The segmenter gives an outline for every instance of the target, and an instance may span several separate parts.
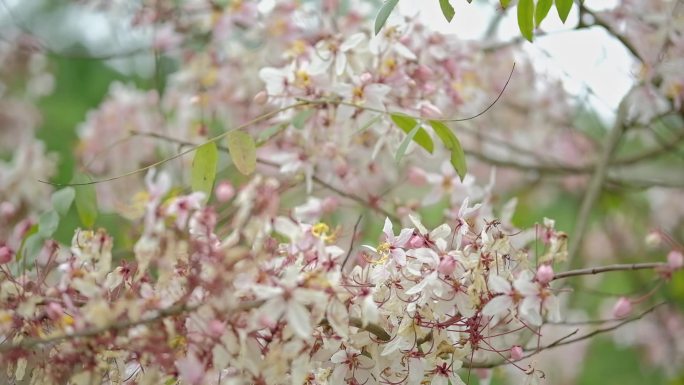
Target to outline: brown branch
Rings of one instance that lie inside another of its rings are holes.
[[[599,273],[615,271],[629,271],[649,269],[660,269],[668,267],[666,263],[657,262],[655,263],[646,263],[624,264],[618,264],[599,267],[579,269],[567,271],[555,274],[552,280],[554,280],[578,276],[599,274]]]
[[[634,317],[630,318],[611,326],[597,329],[582,335],[575,338],[569,338],[578,333],[578,329],[577,329],[565,336],[549,344],[539,348],[536,348],[517,361],[510,361],[498,360],[494,362],[478,362],[464,363],[464,367],[477,368],[492,368],[508,364],[514,362],[518,362],[536,355],[544,351],[562,346],[571,344],[594,337],[595,336],[613,331],[625,325],[641,319],[648,314],[652,312],[658,307],[664,305],[664,302],[655,305],[645,311]]]
[[[159,310],[157,315],[137,321],[129,320],[116,322],[106,326],[88,329],[69,334],[63,334],[47,338],[35,338],[25,339],[15,344],[4,344],[0,345],[0,352],[4,352],[19,349],[27,350],[37,346],[51,344],[61,342],[66,340],[82,338],[93,337],[109,332],[126,330],[133,327],[157,322],[165,318],[181,314],[190,311],[194,310],[199,306],[175,305],[165,309]]]
[[[601,154],[581,205],[570,243],[568,254],[568,259],[572,265],[576,256],[583,241],[584,234],[589,224],[590,215],[594,205],[600,194],[607,176],[608,167],[622,137],[626,129],[625,119],[627,112],[627,106],[624,99],[619,106],[614,126],[610,132],[605,137]]]
[[[594,25],[599,26],[606,30],[610,35],[617,39],[620,43],[624,45],[627,50],[637,59],[643,63],[645,62],[643,58],[639,53],[635,46],[623,35],[618,32],[611,26],[594,12],[586,7],[582,1],[581,1],[575,3],[579,3],[580,11],[589,15],[594,18]]]

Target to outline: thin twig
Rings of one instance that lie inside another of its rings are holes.
[[[595,336],[613,331],[625,325],[639,320],[659,307],[665,304],[664,302],[655,305],[645,311],[634,317],[630,318],[611,326],[597,329],[582,335],[575,338],[568,338],[578,333],[578,329],[551,343],[531,351],[519,360],[517,362],[534,356],[544,351],[566,345],[572,344],[584,340],[589,339]],[[508,364],[508,362],[503,360],[498,360],[494,362],[478,362],[464,363],[464,367],[479,368],[492,368]]]
[[[565,278],[578,276],[599,274],[599,273],[615,271],[629,271],[649,269],[659,269],[666,268],[668,264],[657,262],[655,263],[646,263],[624,264],[619,264],[590,268],[586,268],[567,271],[555,274],[552,280],[556,280]]]
[[[350,257],[353,250],[358,228],[363,217],[362,213],[358,218],[354,226],[351,238],[349,249],[341,266],[340,270],[344,270],[344,268]]]

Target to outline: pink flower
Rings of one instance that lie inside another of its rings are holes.
[[[612,313],[615,318],[623,318],[630,314],[632,310],[632,305],[628,298],[624,297],[620,297],[613,307]]]
[[[539,282],[543,284],[545,284],[551,281],[554,277],[554,272],[552,266],[545,264],[542,265],[537,269],[536,277]]]

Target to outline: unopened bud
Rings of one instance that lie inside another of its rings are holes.
[[[536,275],[536,277],[539,282],[545,284],[551,281],[554,277],[554,273],[553,268],[549,265],[546,264],[539,266]]]
[[[445,255],[441,260],[438,267],[438,271],[443,274],[448,275],[452,274],[454,271],[456,266],[456,262],[451,256]]]
[[[217,186],[215,190],[215,196],[217,200],[222,203],[228,202],[235,194],[235,190],[230,182],[224,181]]]
[[[7,246],[3,245],[4,246],[0,246],[0,264],[4,264],[9,263],[12,259],[13,253],[11,249]]]
[[[408,174],[407,176],[409,183],[418,186],[424,185],[427,181],[426,174],[424,170],[418,167],[413,166],[408,169]]]
[[[222,335],[225,331],[225,324],[217,319],[214,319],[209,322],[208,327],[209,330],[212,336],[218,337]]]
[[[420,112],[422,116],[430,118],[440,118],[443,114],[441,110],[436,106],[430,103],[425,102],[420,108]]]
[[[264,91],[260,91],[254,96],[253,101],[257,104],[261,105],[265,104],[268,100],[268,96],[266,92]]]
[[[6,201],[0,204],[0,216],[4,218],[9,218],[15,215],[17,210],[16,211],[16,207],[10,202]]]
[[[421,236],[415,235],[413,236],[412,236],[408,243],[409,247],[412,248],[418,248],[423,247],[424,243],[424,239]]]
[[[511,352],[510,352],[512,360],[517,361],[523,358],[523,350],[521,346],[517,345],[516,345],[511,348]]]
[[[63,308],[60,304],[55,302],[50,302],[46,309],[46,312],[49,318],[54,320],[58,320],[62,317],[64,313]]]
[[[632,305],[628,298],[624,297],[620,297],[613,307],[612,313],[615,318],[623,318],[630,314],[632,310]]]
[[[326,197],[322,202],[322,209],[325,213],[329,213],[335,211],[337,208],[339,204],[339,199],[336,197]]]
[[[681,252],[676,250],[671,250],[667,256],[667,263],[669,268],[673,270],[681,269],[684,265],[684,256]]]
[[[662,235],[657,231],[653,231],[649,232],[645,239],[645,242],[647,246],[652,247],[658,247],[662,242]]]
[[[371,82],[373,77],[370,73],[366,72],[365,72],[359,76],[360,79],[363,84],[366,84]]]

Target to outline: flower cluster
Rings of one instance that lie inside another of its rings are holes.
[[[34,378],[46,383],[86,383],[93,378],[109,378],[112,383],[158,383],[177,376],[188,384],[227,383],[413,383],[459,384],[466,373],[459,368],[493,360],[515,361],[522,357],[511,350],[524,344],[545,319],[559,320],[558,302],[543,264],[536,270],[533,255],[516,245],[507,225],[484,221],[480,204],[461,220],[429,230],[414,215],[407,218],[410,225],[396,234],[391,220],[386,218],[378,245],[347,249],[339,246],[339,231],[324,222],[302,222],[268,210],[257,213],[258,192],[270,183],[262,180],[243,187],[235,201],[238,209],[252,211],[242,229],[221,239],[214,233],[218,218],[213,208],[203,206],[203,194],[175,196],[169,189],[167,174],[149,173],[147,180],[148,193],[143,216],[139,218],[140,236],[130,257],[115,263],[112,253],[113,239],[104,231],[77,230],[69,248],[48,241],[34,261],[36,268],[15,279],[9,272],[23,265],[23,260],[2,262],[0,333],[4,336],[3,358],[12,379]],[[564,236],[548,227],[551,239]]]

